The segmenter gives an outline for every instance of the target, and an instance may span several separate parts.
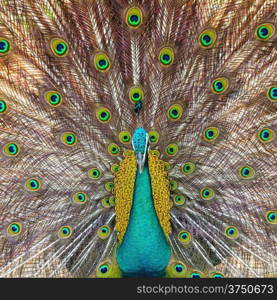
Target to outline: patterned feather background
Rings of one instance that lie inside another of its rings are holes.
[[[129,183],[127,174],[120,182],[128,156],[134,150],[131,138],[136,128],[144,128],[150,138],[149,151],[157,155],[166,168],[166,175],[161,171],[150,174],[156,213],[171,251],[166,276],[197,277],[218,275],[228,277],[272,277],[277,275],[277,241],[276,230],[277,216],[276,145],[277,123],[277,0],[174,0],[133,1],[121,0],[0,0],[0,273],[0,277],[122,277],[122,266],[118,266],[116,251],[130,228],[122,220],[130,222],[134,214],[123,193],[132,189],[134,178]],[[144,217],[142,213],[141,232],[133,238],[146,238],[148,234],[143,227]],[[158,247],[154,240],[152,245],[141,252],[147,262],[149,249]],[[149,275],[147,268],[136,273]],[[151,172],[150,155],[148,165]]]

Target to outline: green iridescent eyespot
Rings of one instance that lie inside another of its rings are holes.
[[[182,117],[183,111],[183,110],[182,106],[178,104],[175,104],[170,106],[167,112],[167,117],[168,115],[169,120],[173,121],[177,121],[178,120]]]
[[[255,32],[255,37],[259,40],[266,41],[270,39],[275,33],[275,26],[273,24],[269,23],[263,23],[258,26]]]
[[[111,172],[115,174],[119,171],[119,165],[117,164],[113,164],[111,167]]]
[[[41,181],[39,179],[33,178],[28,179],[25,183],[25,188],[30,191],[36,191],[40,190],[41,186]]]
[[[208,187],[205,187],[201,189],[200,192],[200,197],[204,200],[211,200],[215,197],[215,193],[214,190]]]
[[[106,191],[111,192],[112,191],[114,187],[114,183],[112,182],[107,182],[106,184],[105,182],[105,187]]]
[[[195,170],[196,166],[195,165],[193,162],[187,162],[183,164],[181,168],[182,173],[186,175],[192,174]]]
[[[97,70],[101,72],[105,72],[109,70],[111,65],[110,59],[109,58],[106,54],[102,52],[99,52],[95,54],[94,57],[93,62],[94,60],[94,65],[96,69]]]
[[[123,131],[119,133],[119,139],[121,143],[125,144],[129,144],[131,141],[131,136],[130,132],[126,131]]]
[[[275,103],[276,101],[277,103],[277,85],[274,85],[269,88],[268,89],[266,93],[267,97],[270,101]]]
[[[3,114],[7,112],[8,107],[6,101],[2,100],[0,100],[0,114]]]
[[[106,278],[110,277],[110,275],[112,272],[112,265],[110,263],[106,262],[107,263],[99,264],[101,265],[97,268],[97,272],[96,276],[99,278]]]
[[[11,142],[13,143],[9,143],[5,145],[4,144],[3,151],[4,155],[8,156],[9,157],[14,157],[18,155],[20,151],[20,149],[19,144]]]
[[[97,232],[99,238],[100,237],[102,239],[106,239],[110,234],[110,227],[108,225],[104,225],[100,227]]]
[[[59,229],[58,234],[59,238],[63,239],[67,239],[68,238],[72,235],[73,231],[73,229],[69,226],[63,226]]]
[[[86,193],[82,192],[76,192],[73,196],[73,201],[78,204],[84,204],[87,200],[88,198]]]
[[[178,240],[183,244],[186,245],[190,243],[191,241],[191,235],[188,231],[182,230],[183,231],[179,232],[178,236]]]
[[[97,168],[92,168],[88,170],[88,177],[95,180],[101,179],[99,178],[102,176],[102,172]]]
[[[213,29],[207,29],[203,31],[202,31],[198,38],[199,45],[203,48],[208,49],[212,48],[213,47],[215,43],[217,38],[216,31]]]
[[[170,186],[170,190],[173,191],[177,189],[178,188],[178,184],[177,181],[172,180],[169,182]]]
[[[170,263],[168,267],[167,268],[167,277],[176,278],[184,278],[188,270],[187,266],[181,262],[179,261],[175,261],[171,263]]]
[[[239,232],[237,228],[234,226],[227,226],[226,228],[225,226],[224,232],[226,237],[228,237],[230,239],[235,239],[239,236]]]
[[[174,199],[174,203],[176,206],[180,206],[184,204],[185,202],[185,197],[182,195],[175,195],[173,199]]]
[[[133,103],[140,102],[138,101],[143,101],[144,97],[144,94],[142,88],[140,87],[134,86],[136,87],[131,87],[129,91],[129,100]]]
[[[170,144],[166,147],[165,152],[167,155],[171,157],[176,155],[179,149],[178,150],[178,145],[173,143],[171,144]]]
[[[50,46],[51,50],[55,56],[59,57],[63,57],[67,55],[69,51],[69,48],[67,42],[65,40],[58,38],[53,38],[50,43]]]
[[[188,276],[188,278],[203,278],[205,277],[204,273],[200,272],[201,271],[193,270],[195,271],[191,271]]]
[[[143,19],[143,15],[141,9],[137,7],[132,7],[128,9],[126,13],[125,21],[129,28],[133,29],[137,29],[138,28],[142,25]]]
[[[120,149],[118,145],[114,143],[112,143],[108,145],[108,152],[110,155],[115,156],[119,155],[120,151]]]
[[[10,53],[11,49],[11,45],[9,41],[9,40],[6,39],[2,37],[0,37],[0,57],[3,56],[4,56]]]
[[[64,145],[68,146],[72,146],[76,145],[77,141],[77,136],[72,132],[64,132],[61,137],[61,141]]]
[[[205,129],[203,133],[203,139],[207,142],[212,142],[216,140],[218,138],[219,134],[219,130],[215,127],[209,127]]]
[[[210,274],[210,278],[224,278],[224,274],[220,272],[213,272]]]
[[[19,235],[22,231],[22,224],[18,222],[14,222],[10,224],[9,223],[7,230],[8,235],[11,236],[15,236]]]
[[[44,98],[47,102],[49,104],[54,107],[55,107],[59,106],[62,102],[62,97],[60,93],[56,91],[48,91],[44,94]]]
[[[213,93],[217,94],[221,94],[225,93],[229,86],[229,81],[228,79],[224,77],[222,77],[214,79],[211,85],[211,89]]]
[[[168,67],[172,65],[174,61],[174,50],[170,47],[165,47],[161,49],[159,53],[159,60],[160,64],[164,67]]]
[[[109,197],[106,197],[102,199],[101,202],[101,203],[104,208],[108,208],[111,207],[111,204],[109,200]]]
[[[239,172],[239,176],[244,179],[249,179],[253,178],[255,174],[255,170],[252,167],[248,166],[242,166],[244,167],[240,167],[238,171]]]
[[[275,210],[269,210],[271,211],[267,211],[265,215],[266,222],[270,224],[277,224],[277,211]]]
[[[101,107],[96,110],[96,116],[98,120],[102,123],[106,123],[110,121],[112,116],[112,115],[109,109],[108,109],[104,107]]]
[[[275,137],[275,133],[272,129],[268,128],[265,128],[261,129],[258,133],[258,138],[261,143],[268,143],[272,141]]]
[[[159,139],[159,133],[156,131],[150,131],[148,132],[149,138],[149,140],[151,144],[157,144]]]

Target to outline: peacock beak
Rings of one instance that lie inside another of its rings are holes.
[[[140,152],[138,152],[136,156],[137,160],[137,163],[140,175],[142,172],[145,164],[146,156],[144,152],[144,154]]]

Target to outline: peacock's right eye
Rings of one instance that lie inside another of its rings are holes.
[[[102,239],[106,239],[110,234],[110,227],[107,225],[103,225],[105,226],[101,226],[98,230],[97,235],[98,233],[98,237],[100,237]]]
[[[269,210],[271,211],[267,211],[265,216],[267,223],[272,224],[277,224],[277,211],[273,210]]]
[[[169,120],[173,121],[177,121],[178,120],[182,117],[183,111],[183,110],[182,106],[178,104],[173,104],[175,105],[170,106],[167,112],[167,117],[168,115]]]
[[[174,50],[172,48],[168,47],[165,47],[161,49],[159,55],[159,60],[160,64],[164,67],[167,67],[173,64],[174,60]]]
[[[175,156],[177,153],[179,149],[177,144],[172,144],[174,143],[170,144],[166,147],[165,152],[168,156]]]
[[[18,155],[20,151],[20,148],[18,144],[14,143],[9,143],[5,145],[4,145],[3,149],[3,153],[7,156],[10,157],[14,157]]]
[[[199,44],[202,48],[209,49],[213,47],[216,41],[217,35],[216,37],[216,33],[214,29],[207,29],[203,31],[202,32],[199,36],[198,39]]]
[[[77,136],[72,132],[64,132],[61,137],[61,140],[64,145],[68,146],[72,146],[76,145],[77,141]]]
[[[60,105],[62,101],[62,97],[60,93],[56,91],[48,91],[44,94],[44,98],[47,102],[49,104],[52,106],[56,107]]]
[[[63,57],[67,55],[69,51],[69,48],[67,42],[65,40],[58,38],[53,38],[50,43],[50,47],[54,55],[58,57]]]
[[[258,133],[258,138],[261,143],[268,143],[272,141],[275,137],[275,133],[272,129],[268,128],[265,128],[261,129]]]
[[[143,100],[144,98],[144,94],[142,88],[138,87],[132,87],[131,89],[130,87],[129,94],[129,100],[134,103],[136,103]]]
[[[86,193],[82,192],[78,192],[74,194],[73,197],[73,201],[78,204],[83,204],[87,201],[88,197],[87,197]]]
[[[11,49],[11,45],[9,41],[7,39],[0,37],[0,57],[3,56],[4,56],[10,53]]]
[[[229,85],[229,80],[227,78],[223,77],[219,78],[217,78],[213,80],[211,87],[212,92],[216,94],[222,94],[228,89]]]
[[[129,28],[134,29],[136,29],[140,27],[143,21],[143,15],[141,9],[137,7],[132,7],[127,10],[126,17],[125,21]]]
[[[109,70],[111,65],[109,57],[104,53],[100,52],[98,53],[96,53],[94,57],[94,65],[96,69],[97,70],[101,72],[105,72]]]
[[[188,174],[192,174],[195,170],[195,164],[191,162],[187,162],[183,164],[181,168],[182,173],[186,175]]]
[[[214,190],[208,187],[205,187],[201,189],[200,192],[200,197],[204,200],[212,200],[214,198],[215,194]]]
[[[58,236],[62,239],[66,239],[70,237],[72,235],[73,231],[71,227],[69,226],[62,226],[59,230],[58,232]]]
[[[22,226],[21,223],[17,222],[12,222],[14,223],[9,224],[7,230],[8,235],[11,236],[16,236],[20,234],[22,230]]]
[[[276,101],[277,103],[277,85],[274,85],[272,86],[268,89],[266,94],[269,100],[275,103]]]
[[[121,143],[126,144],[130,143],[131,141],[131,136],[130,132],[126,131],[123,131],[119,133],[119,139]]]
[[[182,230],[183,231],[179,232],[178,236],[178,240],[183,244],[186,245],[190,243],[191,241],[191,235],[188,231]]]
[[[226,236],[227,237],[231,239],[235,239],[239,236],[239,232],[237,228],[234,226],[227,226],[226,228],[225,226],[224,232]]]
[[[219,135],[219,130],[215,127],[209,127],[205,129],[203,135],[204,140],[208,142],[212,142],[216,140]]]
[[[149,135],[149,140],[151,144],[156,144],[158,142],[159,138],[159,133],[156,131],[151,131],[147,134]]]
[[[108,145],[108,153],[113,156],[117,156],[119,154],[120,150],[119,146],[117,144],[113,143],[112,143]]]
[[[35,178],[31,178],[27,180],[25,184],[26,189],[30,191],[38,191],[41,187],[41,181]]]
[[[7,109],[8,107],[5,101],[4,100],[0,100],[0,114],[3,114],[7,112]]]
[[[174,204],[178,206],[180,206],[184,204],[185,202],[185,197],[182,195],[175,195],[174,198]]]
[[[273,24],[269,23],[263,23],[265,24],[260,24],[257,28],[255,34],[256,38],[259,40],[265,41],[268,40],[274,35],[275,31],[275,26]]]
[[[95,168],[90,168],[92,169],[88,170],[88,174],[89,178],[96,180],[98,180],[102,175],[101,171],[99,169]]]
[[[111,119],[111,115],[112,117],[110,110],[104,107],[101,107],[96,110],[96,116],[98,120],[102,123],[106,123],[110,121]]]

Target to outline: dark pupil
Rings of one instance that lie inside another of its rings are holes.
[[[0,103],[0,107],[2,110],[3,106],[3,103],[1,101]]]
[[[56,49],[60,52],[64,50],[65,46],[62,44],[58,44],[56,47]]]
[[[211,39],[209,35],[205,35],[204,34],[203,39],[206,43],[208,43],[212,40]]]
[[[17,230],[17,226],[13,225],[11,229],[12,229],[13,232],[16,232]]]
[[[230,231],[229,229],[229,234],[232,235],[234,234],[234,230],[232,228]]]
[[[204,191],[204,195],[207,196],[209,196],[209,191],[205,190],[207,191]]]
[[[55,102],[56,102],[58,97],[56,96],[58,95],[52,95],[51,98],[52,101]]]
[[[200,278],[200,275],[198,274],[193,274],[193,276],[191,277],[196,278]]]
[[[132,23],[133,22],[135,23],[138,22],[138,20],[139,20],[137,15],[131,15],[130,19]]]
[[[155,140],[155,136],[151,136],[150,140],[151,138],[151,141],[153,141]]]
[[[173,111],[172,109],[172,113],[175,117],[176,116],[178,115],[178,111],[174,109]]]
[[[138,97],[139,99],[139,94],[138,93],[134,93],[133,96],[133,97],[137,99]]]
[[[98,175],[98,172],[97,171],[93,171],[93,175],[96,176]]]
[[[263,36],[266,36],[268,33],[268,29],[266,28],[262,28],[260,31]]]
[[[248,169],[244,169],[243,172],[244,175],[248,175],[249,174],[249,170]]]
[[[36,185],[37,184],[33,181],[31,181],[30,185],[32,186],[30,187],[35,187]]]
[[[185,165],[185,170],[188,171],[190,170],[190,166],[188,164],[186,167]]]
[[[271,220],[275,220],[276,218],[277,217],[273,214],[271,214],[270,217]]]
[[[101,115],[102,118],[106,118],[107,114],[106,112],[102,112]]]
[[[128,136],[124,136],[123,138],[124,140],[128,140]]]
[[[67,139],[68,142],[71,142],[73,138],[72,136],[68,136]]]
[[[112,152],[116,152],[117,148],[113,147],[112,150]]]
[[[176,200],[179,201],[180,201],[180,197],[176,197]]]
[[[188,238],[187,237],[187,234],[183,234],[182,237],[184,239]]]
[[[5,43],[4,42],[0,42],[0,50],[4,50],[5,48]]]
[[[105,59],[104,61],[103,59],[99,61],[99,65],[102,66],[104,66],[106,64]]]
[[[102,273],[106,273],[108,271],[107,267],[102,267],[101,270]]]
[[[173,148],[169,148],[169,152],[172,153],[174,152],[174,149]]]
[[[216,85],[218,89],[222,89],[223,88],[223,84],[221,82],[217,82]]]
[[[68,232],[68,230],[67,229],[63,229],[63,234],[67,234]]]
[[[269,132],[268,131],[264,131],[263,134],[263,138],[268,138],[269,136]]]
[[[273,97],[277,97],[277,88],[273,88],[275,89],[272,89],[272,93]]]
[[[178,266],[175,268],[177,272],[182,272],[183,268],[180,266]]]
[[[10,145],[9,150],[11,153],[15,152],[15,147],[13,146],[11,146]]]
[[[168,61],[170,60],[170,56],[168,54],[164,54],[163,56],[163,60]]]
[[[81,196],[80,194],[78,197],[79,200],[82,200],[83,198],[82,194]]]
[[[102,233],[106,233],[107,231],[106,227],[105,229],[104,227],[102,230]]]
[[[209,137],[213,137],[214,134],[213,131],[209,130],[208,133],[207,133]]]

